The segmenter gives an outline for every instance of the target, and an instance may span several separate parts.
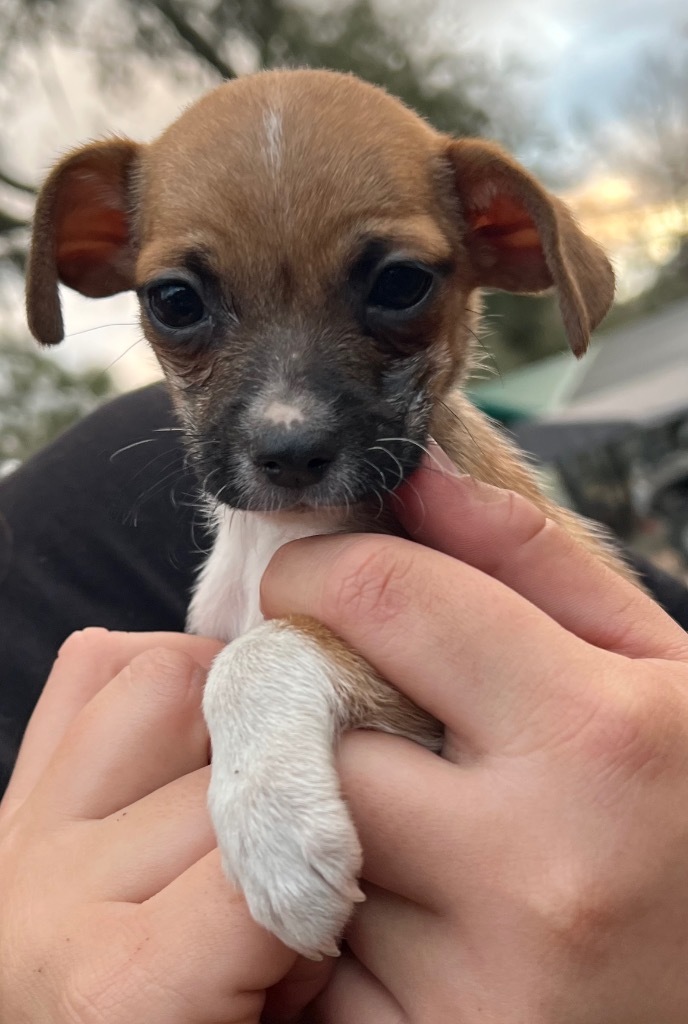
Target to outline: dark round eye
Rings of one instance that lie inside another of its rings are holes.
[[[191,285],[181,280],[171,281],[154,285],[149,288],[147,294],[149,307],[154,317],[164,327],[175,330],[182,330],[198,323],[205,318],[205,307],[201,298]]]
[[[418,305],[428,294],[433,282],[433,275],[429,271],[415,265],[406,263],[390,264],[381,271],[373,286],[368,299],[370,305],[390,311],[402,311],[409,310]]]

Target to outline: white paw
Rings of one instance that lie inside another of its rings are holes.
[[[253,918],[293,949],[311,959],[320,959],[322,955],[338,955],[337,944],[355,903],[364,899],[357,882],[361,866],[361,848],[347,808],[337,791],[335,777],[308,778],[307,784],[298,784],[291,766],[267,763],[250,767],[242,779],[235,767],[230,777],[215,763],[209,794],[209,806],[227,876],[242,890]],[[291,755],[298,762],[298,740]]]
[[[287,945],[310,958],[337,954],[336,944],[356,902],[363,898],[356,881],[361,869],[361,851],[356,832],[341,794],[334,759],[335,736],[339,713],[333,678],[341,669],[314,639],[290,626],[271,621],[233,642],[218,655],[207,678],[203,706],[213,749],[209,807],[227,875],[243,892],[253,917]]]

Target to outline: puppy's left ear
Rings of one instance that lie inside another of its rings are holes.
[[[614,297],[614,274],[609,261],[601,248],[581,231],[567,207],[543,188],[536,179],[494,144],[472,139],[450,141],[447,152],[454,171],[456,188],[467,230],[465,241],[475,277],[474,286],[529,293],[539,292],[555,286],[571,350],[579,357],[586,351],[592,331],[608,311]]]

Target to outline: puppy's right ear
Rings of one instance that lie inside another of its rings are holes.
[[[134,206],[133,183],[141,148],[138,144],[124,139],[112,139],[87,145],[69,154],[52,171],[39,194],[34,215],[33,232],[27,270],[26,301],[29,328],[38,341],[45,345],[52,345],[62,341],[64,333],[58,286],[61,282],[89,297],[104,297],[133,288],[135,280],[135,249],[130,221]]]

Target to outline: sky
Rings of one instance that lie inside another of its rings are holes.
[[[582,108],[602,118],[611,117],[635,69],[637,57],[646,49],[669,48],[681,24],[688,26],[688,7],[685,0],[524,0],[450,0],[446,0],[446,9],[462,19],[469,32],[481,46],[494,47],[499,54],[520,53],[540,70],[543,105],[552,119],[565,124]]]
[[[446,49],[448,39],[456,38],[490,55],[499,66],[515,58],[525,61],[531,72],[522,88],[530,89],[529,99],[555,129],[563,147],[569,145],[582,118],[603,126],[617,119],[643,52],[649,49],[661,53],[670,49],[682,25],[688,26],[687,0],[461,0],[439,0],[427,21],[429,37],[435,36]],[[153,137],[211,82],[177,83],[148,76],[134,99],[103,94],[84,60],[56,44],[51,44],[38,62],[28,54],[15,54],[17,79],[23,87],[13,95],[0,96],[0,114],[3,118],[5,145],[0,158],[4,169],[32,181],[39,181],[53,160],[72,145],[112,130],[143,140]],[[139,341],[135,303],[130,296],[92,302],[65,291],[65,312],[69,336],[58,357],[68,366],[110,366],[121,385],[130,386],[157,376],[157,366]],[[0,295],[11,323],[22,323],[21,297],[15,289]],[[377,0],[401,12],[406,0]],[[89,0],[91,10],[107,0]]]

